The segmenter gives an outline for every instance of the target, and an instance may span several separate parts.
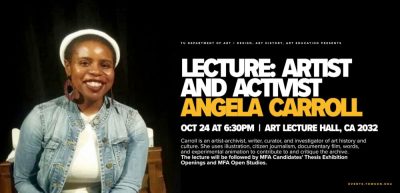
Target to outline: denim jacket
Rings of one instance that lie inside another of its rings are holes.
[[[80,112],[76,104],[68,100],[63,96],[36,106],[25,119],[21,127],[21,131],[18,145],[16,151],[16,156],[14,166],[14,179],[16,188],[19,193],[59,193],[62,191],[75,150],[79,134],[84,128],[84,122],[80,116]],[[137,111],[114,100],[113,104],[109,103],[110,99],[107,96],[103,105],[98,113],[91,123],[96,132],[99,154],[101,179],[101,193],[138,192],[141,186],[147,161],[148,147],[148,138],[146,126],[142,118]]]

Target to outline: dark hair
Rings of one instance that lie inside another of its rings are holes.
[[[76,38],[72,40],[65,50],[64,57],[66,60],[71,61],[73,49],[77,44],[86,41],[91,40],[100,42],[107,46],[112,52],[113,56],[113,61],[115,66],[116,60],[116,54],[113,46],[105,39],[99,36],[90,34],[88,35],[84,35]]]

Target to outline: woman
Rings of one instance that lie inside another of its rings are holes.
[[[86,29],[75,32],[65,37],[60,46],[60,55],[61,61],[65,68],[67,79],[64,89],[66,95],[38,105],[31,111],[22,124],[20,138],[17,148],[14,169],[15,186],[19,193],[34,193],[38,192],[55,193],[97,193],[138,192],[141,185],[147,161],[148,143],[147,129],[143,120],[137,111],[106,96],[111,89],[114,81],[114,69],[118,64],[120,57],[119,47],[115,40],[103,32],[91,29]]]

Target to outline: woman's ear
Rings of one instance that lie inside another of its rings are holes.
[[[64,59],[65,69],[65,71],[68,78],[71,74],[71,66],[68,60]]]

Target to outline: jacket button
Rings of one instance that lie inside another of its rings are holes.
[[[110,162],[106,164],[106,168],[111,169],[113,165],[111,162]]]
[[[105,145],[106,144],[108,143],[108,137],[107,139],[106,137],[102,139],[102,141]]]
[[[97,116],[93,121],[94,126],[95,125],[98,125],[100,121],[99,122],[99,117]]]

